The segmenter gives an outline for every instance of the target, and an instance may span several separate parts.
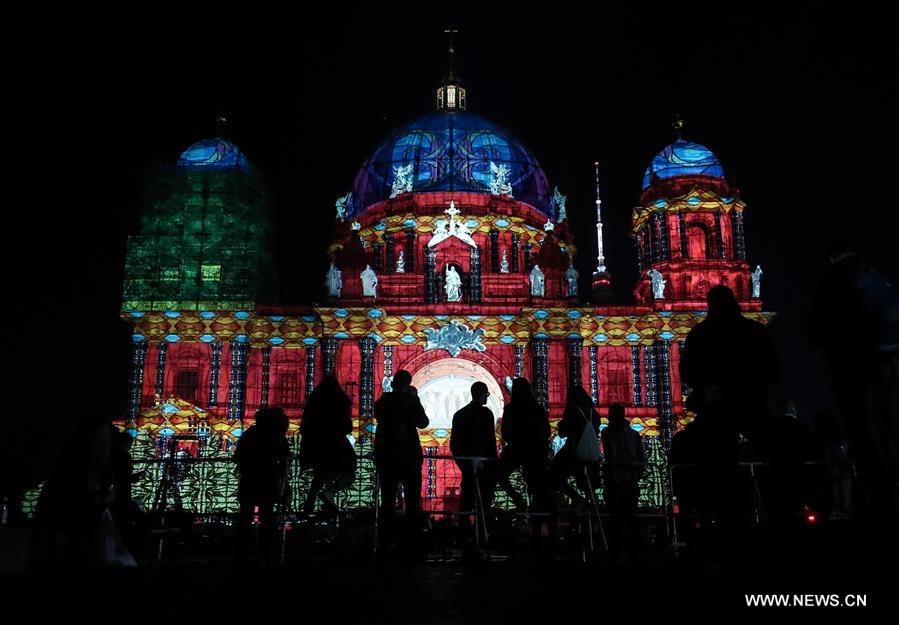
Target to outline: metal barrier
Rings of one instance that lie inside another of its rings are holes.
[[[133,486],[133,497],[161,518],[172,508],[188,512],[194,519],[232,524],[238,509],[236,467],[231,456],[209,458],[175,457],[136,460],[133,467],[143,475]],[[647,506],[647,498],[641,498],[640,517],[661,519],[664,524],[666,541],[672,557],[678,557],[681,544],[679,524],[685,519],[696,520],[702,512],[683,509],[675,495],[684,479],[684,470],[708,470],[708,465],[692,463],[661,465],[658,457],[644,463],[647,475],[641,481],[641,489],[648,481],[655,489]],[[474,544],[477,549],[491,545],[480,482],[476,481],[475,506],[473,510],[460,510],[456,505],[461,473],[453,456],[428,453],[423,460],[433,465],[430,481],[423,482],[422,511],[433,518],[473,515]],[[375,537],[379,529],[379,486],[371,452],[358,453],[357,479],[348,491],[338,495],[338,525],[347,510],[371,515]],[[760,471],[801,465],[776,465],[768,461],[738,462],[737,469],[745,469],[747,491],[734,496],[746,496],[751,503],[748,508],[753,527],[764,526],[768,521],[764,490],[760,485]],[[289,496],[279,510],[283,520],[292,515],[294,523],[305,516],[301,511],[311,483],[311,472],[302,470],[298,458],[292,455],[288,467]],[[587,540],[592,541],[594,519],[597,523],[603,545],[607,549],[603,520],[610,516],[603,509],[602,484],[589,484],[591,508],[589,512],[568,511],[568,516],[584,518],[588,526]],[[495,511],[510,517],[540,518],[542,513],[515,510],[511,495],[497,487]],[[520,475],[512,475],[512,487],[525,498],[527,493]],[[828,466],[823,462],[805,462],[800,466],[820,468]],[[457,460],[493,462],[492,458],[464,457]],[[28,501],[36,502],[36,492],[28,494]],[[660,448],[655,451],[666,461]],[[316,502],[316,512],[322,507]]]

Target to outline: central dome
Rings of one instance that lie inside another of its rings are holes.
[[[466,111],[443,110],[425,115],[393,132],[365,163],[355,179],[353,204],[355,214],[391,196],[396,169],[412,164],[412,192],[451,191],[491,193],[490,186],[495,177],[490,164],[504,165],[510,170],[506,181],[512,185],[512,198],[528,204],[553,217],[553,211],[547,179],[537,161],[525,147],[506,130],[479,116]]]

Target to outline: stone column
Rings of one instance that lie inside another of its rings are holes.
[[[316,354],[317,348],[313,345],[306,347],[305,385],[305,399],[307,399],[314,389],[315,385],[315,374]]]
[[[569,338],[567,343],[568,351],[569,386],[582,386],[582,362],[583,338]]]
[[[533,388],[536,398],[547,411],[549,407],[548,394],[548,339],[536,338],[532,340],[533,364]]]
[[[244,420],[247,364],[249,352],[249,347],[246,343],[233,341],[230,343],[231,361],[231,372],[229,383],[228,416],[229,420],[240,420],[242,425]]]
[[[144,340],[141,340],[132,342],[132,349],[131,370],[129,394],[129,419],[133,421],[139,416],[143,390],[144,370],[148,348],[148,343]]]
[[[360,421],[364,422],[370,419],[373,415],[374,391],[374,356],[377,343],[373,337],[363,337],[358,340],[361,356],[360,382],[359,393],[359,413]]]
[[[323,373],[325,376],[332,375],[336,375],[335,366],[335,357],[338,345],[338,340],[332,337],[324,337],[322,340],[323,368]]]

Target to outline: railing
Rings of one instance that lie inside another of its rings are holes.
[[[198,515],[226,513],[235,513],[237,509],[237,477],[235,464],[231,458],[179,458],[134,461],[134,470],[142,475],[133,486],[132,497],[150,511],[164,504],[170,507],[174,505]],[[425,469],[422,484],[422,508],[434,514],[457,512],[460,496],[461,474],[454,458],[448,455],[428,454],[424,460]],[[376,474],[371,453],[357,454],[357,468],[356,479],[350,488],[340,494],[339,506],[349,510],[370,510],[374,507]],[[653,462],[648,462],[641,483],[640,508],[662,510],[665,499],[665,467]],[[311,483],[311,471],[303,471],[296,456],[289,459],[288,472],[289,495],[285,507],[286,512],[302,511]],[[499,485],[494,496],[494,508],[509,511],[514,509],[513,497]],[[520,494],[526,496],[526,488],[520,473],[517,469],[508,477],[512,487]],[[602,483],[593,487],[602,502]]]
[[[238,508],[236,466],[231,456],[217,457],[172,457],[136,460],[133,468],[141,476],[133,486],[132,496],[150,512],[178,509],[191,514],[195,519],[231,523]],[[668,465],[660,445],[650,445],[640,486],[640,516],[658,518],[664,525],[665,536],[671,552],[676,556],[686,521],[694,521],[704,513],[700,510],[685,510],[675,495],[689,478],[689,471],[705,471],[703,479],[708,480],[708,466],[696,464]],[[475,514],[475,532],[485,531],[483,503],[470,512],[459,509],[461,475],[454,457],[430,452],[425,455],[426,476],[422,486],[422,509],[434,518],[451,518],[463,514]],[[823,462],[808,462],[791,465],[775,465],[763,462],[739,462],[733,475],[739,478],[733,488],[743,488],[734,496],[744,496],[746,505],[740,508],[754,526],[766,525],[768,513],[759,480],[770,477],[772,469],[801,470],[807,474],[802,479],[819,482],[818,488],[829,489]],[[378,483],[370,447],[364,443],[357,450],[357,472],[353,486],[338,495],[337,505],[347,513],[373,517],[373,524],[377,525]],[[279,511],[286,517],[296,519],[301,516],[312,478],[311,471],[304,471],[295,455],[288,462],[289,495]],[[515,510],[512,498],[498,484],[492,508],[510,515],[540,516],[528,511]],[[567,513],[574,516],[602,518],[607,516],[603,508],[603,485],[592,484],[596,502],[591,510]],[[524,497],[528,495],[520,474],[516,469],[509,478],[513,488]],[[39,492],[33,491],[26,496],[26,512],[32,512]],[[321,502],[315,502],[315,511],[321,510]]]

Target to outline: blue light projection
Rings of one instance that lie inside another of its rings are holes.
[[[677,176],[694,175],[704,175],[724,178],[723,169],[714,154],[707,148],[699,144],[682,140],[677,140],[656,155],[644,174],[642,189],[648,188],[654,178],[663,179]]]
[[[241,170],[247,172],[251,171],[252,167],[249,162],[239,149],[231,142],[222,138],[213,138],[198,141],[185,150],[178,160],[177,165],[179,169],[199,172],[206,171]]]
[[[438,111],[423,116],[392,133],[363,165],[354,183],[352,214],[357,214],[369,206],[390,198],[395,169],[412,163],[413,192],[450,191],[489,193],[493,175],[490,168],[490,162],[509,166],[513,197],[538,209],[550,216],[555,216],[547,178],[536,160],[526,148],[506,130],[479,116],[465,111]]]

